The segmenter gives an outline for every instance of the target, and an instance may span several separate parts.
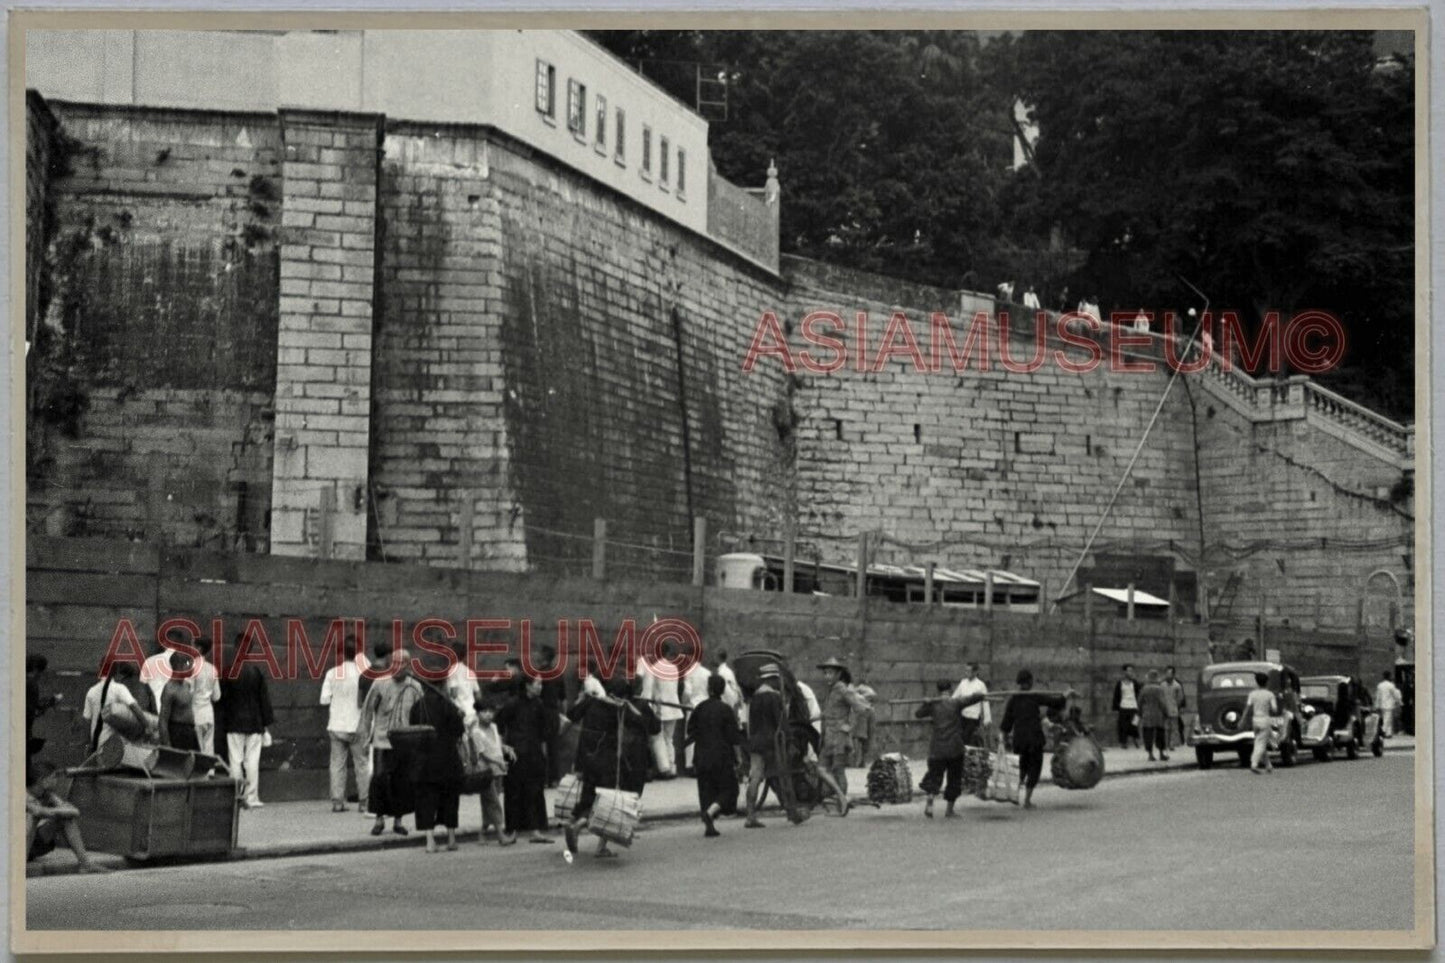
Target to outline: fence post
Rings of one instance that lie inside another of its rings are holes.
[[[595,518],[592,565],[592,578],[599,581],[605,580],[606,562],[606,540],[607,524],[605,518]]]
[[[1084,615],[1086,620],[1092,624],[1093,612],[1093,588],[1092,583],[1085,583],[1083,587],[1084,607]]]
[[[984,584],[984,611],[991,613],[993,609],[993,598],[994,578],[992,570],[986,570]]]
[[[857,569],[855,593],[860,602],[866,596],[866,587],[869,541],[869,532],[861,530],[858,536],[857,557]]]
[[[334,554],[334,520],[336,508],[336,491],[334,483],[328,482],[319,491],[319,558],[330,559]]]
[[[936,563],[931,561],[926,565],[924,586],[925,590],[925,604],[930,605],[934,604],[934,579]]]
[[[696,587],[703,587],[705,583],[705,557],[707,522],[705,517],[698,517],[693,519],[693,561],[692,584]]]
[[[474,511],[474,498],[471,490],[463,490],[459,516],[459,541],[460,567],[469,570],[471,566],[473,539]]]
[[[1046,578],[1040,581],[1039,596],[1039,603],[1036,615],[1038,621],[1043,621],[1045,617],[1047,609],[1044,601],[1049,598],[1048,589],[1048,582]]]
[[[1126,620],[1130,622],[1134,621],[1135,617],[1135,584],[1131,582],[1127,584]]]
[[[785,529],[784,567],[782,591],[786,594],[794,593],[795,577],[796,522],[794,515],[790,510]]]

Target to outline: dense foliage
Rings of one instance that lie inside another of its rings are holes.
[[[1346,366],[1332,379],[1354,397],[1405,417],[1413,410],[1414,66],[1402,60],[1382,65],[1369,32],[1031,32],[987,38],[964,32],[607,31],[593,36],[692,104],[698,75],[727,78],[727,118],[712,124],[712,152],[720,174],[739,184],[760,185],[770,160],[776,160],[784,193],[783,250],[928,282],[990,291],[1003,279],[1036,286],[1050,307],[1092,295],[1105,310],[1148,307],[1158,310],[1198,305],[1181,276],[1253,324],[1265,310],[1326,309],[1341,317],[1352,340]],[[1030,163],[1013,171],[1014,103],[1027,104],[1040,133]]]

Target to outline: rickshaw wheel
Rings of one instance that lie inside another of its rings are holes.
[[[1317,761],[1326,762],[1331,759],[1331,752],[1329,748],[1324,746],[1317,746],[1312,751],[1313,756]]]
[[[1376,757],[1382,757],[1383,753],[1383,741],[1378,740],[1372,744],[1371,748],[1372,754]]]
[[[1346,755],[1349,760],[1356,760],[1359,756],[1359,743],[1357,739],[1352,738],[1350,742],[1346,746]]]

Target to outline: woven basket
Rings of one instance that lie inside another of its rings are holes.
[[[1094,788],[1101,780],[1105,769],[1104,756],[1098,744],[1090,735],[1076,734],[1057,747],[1052,759],[1051,773],[1054,784],[1060,788],[1073,790]]]
[[[912,776],[907,757],[899,753],[889,753],[876,759],[870,768],[868,783],[868,796],[870,801],[881,804],[903,804],[911,802],[913,793]]]
[[[991,770],[992,753],[982,747],[966,746],[965,751],[964,773],[961,786],[963,792],[970,795],[976,795],[986,786]]]
[[[554,800],[553,807],[553,817],[561,821],[571,821],[580,798],[582,787],[582,781],[576,773],[568,773],[562,777],[557,788],[557,795]]]
[[[589,831],[605,840],[627,847],[631,846],[640,818],[640,796],[635,793],[605,788],[596,790],[596,798],[588,822]]]

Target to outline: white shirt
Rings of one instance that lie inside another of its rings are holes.
[[[683,712],[679,705],[676,690],[676,680],[661,678],[651,664],[643,660],[638,664],[644,679],[640,698],[653,703],[655,713],[661,722],[675,721],[683,718]]]
[[[809,720],[815,730],[821,732],[822,713],[820,705],[813,690],[802,681],[798,681],[797,685],[802,694],[808,709]]]
[[[1137,710],[1138,706],[1137,700],[1138,682],[1134,680],[1121,680],[1120,689],[1120,710]]]
[[[963,679],[954,690],[953,697],[959,699],[976,694],[985,694],[989,691],[981,678]],[[991,723],[991,713],[988,701],[984,701],[967,706],[962,709],[962,716],[966,718],[980,720],[986,724]]]
[[[1382,680],[1378,685],[1376,691],[1376,704],[1381,710],[1399,708],[1402,701],[1401,694],[1397,687],[1389,680]]]
[[[476,717],[475,702],[480,696],[480,685],[466,664],[459,662],[450,670],[444,688],[446,693],[452,702],[462,714],[464,724],[469,726]]]
[[[87,734],[87,746],[94,727],[95,720],[101,712],[100,700],[102,691],[106,685],[106,680],[101,680],[88,690],[84,699],[82,714],[88,725]],[[123,683],[112,680],[106,695],[106,707],[119,706],[132,706],[137,705],[135,698]],[[102,724],[98,745],[102,745],[112,737],[118,735],[107,722]]]
[[[708,683],[712,675],[711,671],[701,664],[695,664],[683,679],[683,705],[690,710],[694,710],[704,701],[708,698]]]
[[[1028,308],[1039,309],[1041,305],[1036,293],[1032,291],[1027,291],[1023,296],[1023,305]]]
[[[347,661],[325,671],[320,695],[320,705],[329,706],[327,730],[339,733],[355,733],[360,720],[359,685],[361,678],[361,667],[357,661]]]
[[[585,678],[582,685],[582,692],[590,697],[597,698],[601,698],[605,697],[605,690],[603,685],[597,676],[589,673]]]
[[[193,719],[195,726],[214,725],[215,721],[214,703],[220,701],[220,693],[218,677],[215,667],[201,656],[195,660],[195,672],[191,678]]]
[[[159,708],[162,691],[173,674],[170,666],[171,650],[163,649],[162,651],[146,659],[140,670],[140,681],[148,686],[153,695],[155,707]]]
[[[722,697],[723,702],[738,711],[743,704],[742,694],[734,673],[730,666],[725,663],[720,663],[716,671],[725,680],[726,688]]]

